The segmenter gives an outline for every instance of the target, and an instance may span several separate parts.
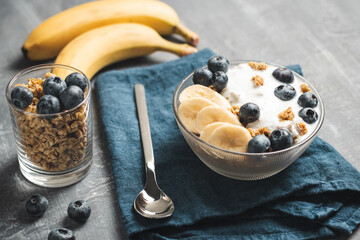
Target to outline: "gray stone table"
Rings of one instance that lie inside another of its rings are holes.
[[[313,0],[291,1],[282,0],[262,1],[258,0],[196,1],[166,0],[176,10],[184,23],[200,35],[199,49],[207,47],[231,59],[258,59],[285,65],[299,63],[303,68],[304,74],[318,89],[326,105],[326,119],[319,136],[331,144],[356,168],[360,169],[359,155],[360,117],[359,93],[360,89],[359,71],[360,67],[360,19],[359,14],[360,2],[356,0],[337,1]],[[23,59],[20,48],[31,30],[45,19],[61,11],[85,1],[81,0],[54,0],[50,1],[38,0],[0,0],[0,87],[2,92],[0,98],[0,239],[45,239],[52,228],[59,226],[69,226],[76,231],[77,239],[126,239],[116,198],[110,162],[106,149],[103,132],[99,123],[99,111],[96,97],[93,98],[94,144],[94,163],[88,178],[70,187],[58,189],[49,189],[38,187],[25,180],[18,169],[15,145],[7,105],[4,94],[6,85],[12,76],[21,70],[35,64]],[[66,217],[67,204],[74,199],[87,199],[92,207],[92,214],[86,225],[72,225]],[[31,220],[24,211],[24,202],[30,195],[36,193],[46,195],[51,203],[45,217],[35,221]],[[177,58],[169,53],[156,53],[147,57],[131,60],[111,66],[103,70],[118,69],[136,66],[144,66]],[[349,239],[360,239],[360,231],[355,231]]]

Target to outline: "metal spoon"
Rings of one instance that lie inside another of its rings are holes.
[[[139,119],[141,136],[145,159],[146,180],[144,189],[138,194],[134,202],[134,208],[138,213],[144,217],[149,218],[154,218],[156,219],[168,217],[172,215],[174,211],[174,205],[172,201],[159,187],[156,180],[154,155],[153,152],[149,122],[146,101],[144,85],[140,84],[135,84],[135,95],[136,99],[137,111]]]

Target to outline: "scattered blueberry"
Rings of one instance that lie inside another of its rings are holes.
[[[23,109],[27,107],[32,103],[33,99],[33,93],[27,88],[23,86],[16,86],[11,92],[11,100],[15,106],[20,108]]]
[[[214,73],[218,71],[221,71],[226,73],[228,69],[229,63],[228,59],[222,56],[212,56],[208,61],[208,69]]]
[[[212,86],[218,91],[220,91],[224,89],[227,85],[228,81],[228,77],[226,73],[221,71],[218,71],[213,74],[212,82]]]
[[[59,98],[60,101],[63,106],[66,110],[70,109],[76,106],[81,103],[84,99],[84,94],[80,87],[74,85],[65,89],[61,94]]]
[[[292,146],[293,142],[293,138],[291,134],[288,130],[284,129],[276,129],[278,130],[274,130],[270,135],[270,137],[271,147],[273,151],[276,151],[288,148]]]
[[[213,74],[210,70],[203,68],[202,68],[195,70],[195,71],[193,75],[193,82],[194,84],[198,84],[202,85],[207,86],[207,87],[211,85],[211,80],[213,76]]]
[[[48,240],[74,240],[76,239],[74,234],[71,230],[64,228],[55,228],[50,232],[48,236]]]
[[[239,114],[240,122],[245,126],[249,123],[256,121],[259,118],[260,114],[260,110],[258,106],[254,103],[250,103],[252,102],[242,105],[239,111]]]
[[[304,108],[299,111],[299,117],[301,117],[306,123],[311,124],[317,121],[318,119],[318,115],[316,111],[311,108]]]
[[[78,200],[70,203],[67,210],[69,217],[77,222],[83,223],[84,222],[88,219],[91,213],[91,209],[89,205],[86,201],[82,200]]]
[[[311,92],[304,92],[298,99],[298,104],[303,107],[308,107],[313,108],[317,106],[318,102],[318,100],[316,96]]]
[[[286,85],[279,85],[279,86],[275,88],[274,92],[275,96],[284,101],[286,101],[290,100],[296,95],[296,91],[295,88],[288,84],[284,84]]]
[[[256,135],[254,138],[249,141],[248,146],[248,152],[251,153],[260,153],[269,152],[270,150],[271,143],[269,139],[266,136],[262,135]]]
[[[25,207],[29,215],[37,218],[43,216],[48,207],[48,202],[47,198],[39,194],[36,194],[32,196],[26,201]]]
[[[291,70],[286,68],[278,68],[273,71],[272,75],[278,80],[285,83],[292,83],[294,80],[294,76]]]
[[[58,98],[54,96],[50,95],[43,95],[39,100],[37,104],[37,113],[44,114],[49,114],[56,113],[60,112],[61,108],[61,106]]]
[[[52,95],[56,97],[59,97],[61,93],[67,86],[64,80],[59,77],[55,76],[52,76],[45,79],[43,86],[43,91],[45,95]]]
[[[87,86],[87,80],[85,76],[84,75],[77,72],[76,72],[69,74],[65,79],[66,84],[69,88],[69,86],[75,85],[81,88],[83,92],[84,92]]]

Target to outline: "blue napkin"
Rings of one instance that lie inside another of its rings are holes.
[[[96,94],[99,104],[102,123],[113,167],[119,206],[121,210],[123,223],[130,239],[314,239],[350,235],[360,222],[360,174],[336,150],[317,137],[306,152],[288,168],[273,177],[257,181],[242,181],[230,179],[217,174],[204,165],[191,150],[183,138],[174,119],[172,107],[172,97],[176,87],[183,78],[198,67],[205,65],[209,57],[215,55],[211,50],[206,49],[199,52],[180,59],[148,67],[106,72],[98,76],[96,83]],[[138,215],[133,208],[133,200],[142,189],[144,184],[144,161],[133,89],[137,82],[145,85],[149,116],[159,185],[174,201],[175,211],[172,217],[162,220],[149,220]],[[300,66],[296,65],[291,68],[301,72]]]

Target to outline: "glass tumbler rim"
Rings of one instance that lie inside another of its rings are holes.
[[[11,79],[7,85],[5,91],[6,97],[8,104],[10,107],[18,112],[35,117],[42,117],[40,118],[49,117],[53,117],[60,116],[65,114],[70,113],[78,109],[87,102],[90,97],[91,93],[91,83],[88,77],[80,70],[76,68],[72,67],[68,65],[51,63],[43,63],[45,64],[40,64],[29,67],[23,70],[18,73],[13,77]],[[86,79],[87,83],[87,89],[85,92],[85,96],[82,102],[70,109],[56,113],[48,114],[43,114],[28,112],[14,105],[14,104],[11,100],[11,93],[10,88],[15,81],[20,77],[32,72],[36,71],[37,70],[46,69],[48,68],[62,68],[74,71],[74,72],[78,72],[83,75]]]

